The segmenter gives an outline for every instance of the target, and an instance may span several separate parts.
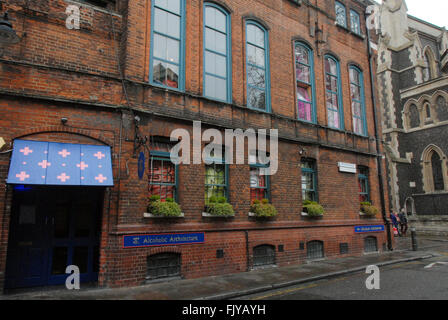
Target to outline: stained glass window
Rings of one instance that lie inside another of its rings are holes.
[[[361,35],[360,16],[356,11],[352,10],[350,10],[350,17],[351,27],[351,31],[359,35]]]
[[[354,132],[361,135],[367,135],[365,124],[366,124],[365,117],[365,105],[363,77],[363,74],[360,70],[353,66],[349,67],[350,87],[352,108],[353,128]]]
[[[347,27],[346,10],[345,6],[341,3],[336,1],[335,4],[336,22],[339,25],[345,27]]]
[[[329,127],[339,129],[343,129],[342,116],[342,109],[340,91],[340,74],[339,65],[338,61],[334,58],[330,56],[325,56],[325,71],[326,93],[326,100],[328,123]]]
[[[313,58],[313,52],[308,47],[301,43],[296,43],[295,46],[296,82],[297,106],[298,119],[312,122],[313,120],[314,107],[313,102],[314,81]]]

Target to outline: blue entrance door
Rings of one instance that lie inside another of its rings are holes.
[[[85,188],[73,187],[69,188],[53,187],[19,187],[14,190],[6,273],[6,288],[15,288],[64,284],[67,277],[65,270],[68,265],[76,265],[80,270],[81,282],[92,282],[97,280],[99,255],[98,255],[101,209],[103,190],[98,188]]]

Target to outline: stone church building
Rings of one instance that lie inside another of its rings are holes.
[[[407,14],[407,7],[404,0],[388,0],[383,3],[380,10],[380,28],[378,47],[378,68],[377,72],[383,129],[383,140],[385,141],[390,193],[391,210],[398,211],[404,208],[412,225],[416,227],[419,234],[443,235],[448,233],[448,172],[447,167],[448,139],[448,32],[444,29],[421,20]]]

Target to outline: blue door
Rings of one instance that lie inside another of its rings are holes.
[[[81,282],[93,282],[97,280],[98,273],[100,222],[103,193],[102,188],[86,187],[29,187],[19,186],[14,189],[10,232],[6,271],[6,282],[5,287],[9,289],[14,288],[64,284],[67,277],[65,270],[68,265],[77,265],[80,270]]]

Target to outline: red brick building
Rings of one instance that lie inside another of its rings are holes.
[[[113,287],[137,285],[169,276],[190,278],[246,271],[256,267],[305,263],[310,260],[354,255],[387,250],[386,232],[358,232],[357,227],[383,225],[378,169],[373,104],[363,1],[221,0],[154,0],[36,1],[2,0],[2,14],[8,10],[10,22],[20,41],[0,48],[0,136],[6,143],[0,150],[0,287],[5,289],[65,283],[65,266],[72,264],[79,266],[82,281],[97,281],[99,285]],[[169,145],[166,141],[174,129],[183,128],[192,133],[192,121],[202,121],[202,129],[279,129],[279,164],[277,173],[267,178],[249,165],[172,165],[164,155]],[[18,146],[20,140],[37,148],[36,142],[45,142],[51,156],[52,146],[84,150],[86,145],[111,149],[113,185],[106,187],[79,182],[65,186],[60,172],[56,173],[58,183],[47,182],[27,184],[29,172],[19,176],[23,183],[11,182],[16,175],[12,168],[29,165],[16,159],[27,154]],[[146,215],[149,194],[171,195],[181,205],[183,218],[151,218]],[[207,217],[202,214],[210,195],[224,195],[233,207],[236,216],[228,218]],[[146,235],[172,235],[193,232],[202,240],[195,243],[148,246]],[[279,213],[273,218],[261,220],[248,215],[255,197],[269,199]],[[304,215],[302,203],[306,199],[318,201],[325,209],[324,216],[314,218]],[[360,215],[360,201],[369,201],[381,210],[373,218]],[[76,8],[66,11],[69,4],[80,8],[80,30],[66,26],[76,20]],[[138,164],[141,152],[145,159]]]

